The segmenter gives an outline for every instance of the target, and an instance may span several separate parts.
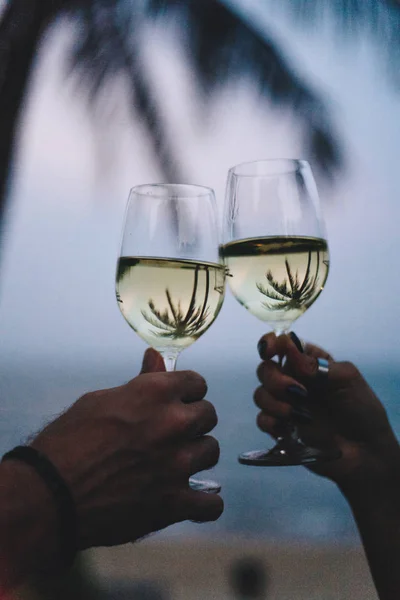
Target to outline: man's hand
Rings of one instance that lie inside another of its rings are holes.
[[[190,475],[215,465],[219,457],[219,446],[215,439],[206,435],[216,426],[217,418],[214,407],[204,399],[207,389],[204,379],[190,370],[166,374],[161,356],[153,350],[147,350],[141,374],[125,385],[111,389],[88,393],[80,399],[64,414],[45,428],[32,443],[33,447],[45,454],[55,465],[69,486],[77,505],[79,524],[79,545],[81,549],[93,546],[123,544],[182,520],[208,521],[216,520],[224,509],[220,496],[192,491],[187,483]]]

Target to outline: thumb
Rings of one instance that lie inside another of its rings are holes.
[[[315,377],[318,370],[318,362],[316,356],[311,356],[302,352],[300,352],[297,346],[292,340],[288,340],[286,350],[286,368],[297,377],[301,379],[307,379]]]
[[[159,372],[166,371],[164,361],[160,353],[153,348],[149,348],[145,351],[144,355],[141,369],[140,374],[148,373],[153,372]]]
[[[329,362],[329,380],[332,385],[336,378],[337,372],[336,366],[340,363],[335,363],[331,355],[324,350],[318,347],[308,343],[305,346],[305,351],[300,352],[297,342],[295,344],[291,333],[291,339],[288,339],[286,351],[286,359],[285,369],[305,385],[317,385],[318,381],[319,367],[319,359],[323,358]],[[319,383],[324,382],[324,385],[328,381],[321,379]],[[298,336],[294,336],[296,340]]]

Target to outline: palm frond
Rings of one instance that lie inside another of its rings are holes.
[[[256,287],[260,293],[273,303],[265,301],[261,304],[270,310],[281,310],[285,311],[294,310],[304,310],[314,298],[318,290],[318,281],[320,265],[320,253],[316,252],[316,263],[313,276],[311,273],[312,252],[309,252],[306,270],[302,283],[300,283],[298,271],[294,273],[287,258],[285,260],[285,266],[287,277],[284,278],[282,282],[275,280],[271,271],[266,272],[266,278],[268,282],[268,288],[262,283],[256,283]]]
[[[199,266],[195,266],[192,293],[191,299],[186,313],[183,313],[180,302],[176,304],[172,298],[170,291],[166,288],[165,292],[168,306],[162,311],[158,310],[151,298],[148,303],[150,314],[146,311],[142,309],[141,314],[148,323],[153,326],[155,330],[154,334],[158,337],[169,339],[175,339],[191,337],[197,337],[207,322],[210,310],[208,306],[210,287],[210,278],[209,269],[205,268],[206,283],[204,294],[204,299],[201,305],[197,305],[198,300]]]
[[[272,285],[273,289],[268,289],[261,283],[256,283],[257,288],[260,293],[277,302],[286,302],[287,300],[288,294],[283,294],[278,291],[274,285],[273,287]]]
[[[148,7],[151,14],[166,21],[169,19],[180,22],[187,57],[191,61],[205,98],[211,97],[213,92],[228,82],[242,78],[248,78],[257,85],[261,96],[269,98],[273,103],[290,108],[303,121],[305,133],[305,142],[315,163],[325,175],[331,175],[343,165],[343,156],[330,116],[323,100],[316,91],[307,86],[293,70],[271,35],[262,35],[236,13],[219,0],[202,0],[198,2],[190,0],[149,0]]]
[[[5,212],[10,174],[13,165],[19,121],[29,84],[31,71],[36,57],[36,52],[43,34],[59,5],[55,0],[30,0],[27,4],[26,0],[11,0],[3,8],[0,21],[0,156],[0,227]]]
[[[273,9],[283,10],[291,17],[296,24],[302,28],[319,28],[322,22],[329,20],[336,28],[338,36],[354,41],[359,34],[365,33],[375,41],[385,60],[387,73],[396,84],[400,85],[399,67],[400,63],[400,0],[320,0],[312,2],[308,0],[282,0],[278,3],[274,3]]]
[[[175,153],[169,142],[160,105],[161,99],[156,99],[141,58],[139,36],[144,24],[162,20],[163,25],[180,23],[181,39],[187,58],[191,63],[204,99],[209,99],[217,89],[229,82],[246,77],[256,84],[261,95],[275,103],[292,109],[303,123],[307,147],[316,164],[325,175],[333,174],[342,165],[343,159],[329,114],[322,99],[297,76],[273,40],[262,36],[219,0],[149,0],[138,5],[127,0],[86,0],[78,13],[79,33],[71,62],[72,67],[89,88],[91,98],[97,97],[100,90],[118,74],[123,73],[130,87],[133,109],[148,129],[160,167],[168,181],[182,181],[183,176],[174,158]]]
[[[388,32],[395,32],[400,42],[398,26],[400,19],[400,2],[396,0],[334,0],[318,0],[318,2],[311,2],[307,0],[283,0],[278,4],[301,25],[311,27],[317,25],[327,17],[332,17],[338,25],[341,34],[348,32],[354,33],[363,30],[367,30],[379,36],[384,43],[388,43],[387,36]]]
[[[85,0],[84,4],[76,13],[79,31],[70,61],[70,69],[86,89],[91,103],[99,97],[100,91],[117,77],[123,75],[128,86],[130,96],[129,101],[133,117],[138,116],[149,132],[149,139],[153,147],[155,157],[158,161],[160,170],[167,182],[182,182],[184,177],[174,157],[176,152],[170,147],[168,134],[165,130],[162,111],[149,82],[138,39],[144,18],[142,11],[131,10],[128,18],[123,19],[120,14],[121,2],[106,0]]]
[[[278,294],[280,294],[285,297],[285,296],[289,295],[289,288],[288,288],[286,280],[283,281],[283,283],[280,283],[274,279],[274,277],[271,271],[270,270],[266,273],[266,277],[269,283],[274,289]]]

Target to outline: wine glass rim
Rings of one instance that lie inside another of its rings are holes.
[[[294,158],[275,158],[271,159],[262,159],[240,163],[230,168],[229,173],[236,177],[245,177],[258,178],[275,177],[292,173],[305,168],[310,169],[310,165],[308,161],[304,159]],[[258,166],[264,165],[270,167],[271,167],[271,172],[266,171],[261,173],[251,172],[245,172],[247,167],[254,166],[254,167]],[[275,165],[275,171],[273,169]]]
[[[133,194],[157,198],[168,199],[172,197],[179,199],[191,199],[208,196],[214,196],[214,190],[211,188],[203,185],[184,183],[148,183],[146,184],[142,184],[135,186],[130,189],[130,196]],[[166,195],[161,193],[162,189],[169,191],[170,189],[171,193]],[[193,193],[188,193],[188,190],[193,190]],[[176,190],[175,194],[171,191],[175,190]],[[185,191],[186,189],[187,193],[180,193]],[[156,190],[160,190],[159,194]]]

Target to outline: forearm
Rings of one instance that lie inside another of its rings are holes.
[[[57,547],[56,532],[56,512],[54,508],[51,495],[36,473],[28,466],[15,461],[8,461],[0,464],[0,594],[23,583],[47,567],[51,566],[55,559]]]
[[[348,501],[354,516],[361,537],[365,552],[380,600],[399,600],[400,596],[400,461],[388,481],[372,482],[367,486],[343,491]]]

